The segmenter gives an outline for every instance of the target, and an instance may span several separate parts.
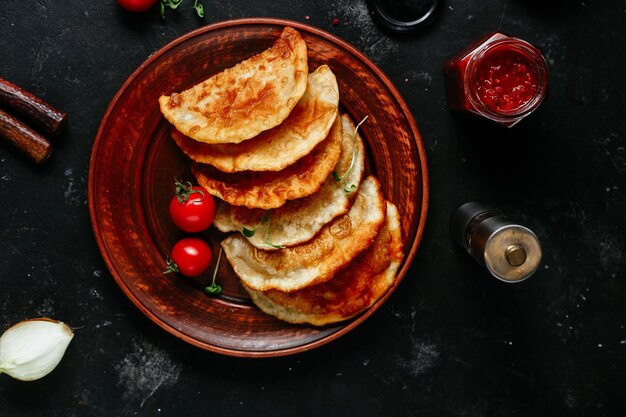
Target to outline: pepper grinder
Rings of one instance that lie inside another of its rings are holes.
[[[537,270],[542,258],[542,250],[539,240],[533,231],[524,226],[515,223],[499,210],[479,202],[467,202],[459,207],[455,212],[451,221],[451,231],[453,239],[459,244],[477,261],[486,267],[493,276],[502,281],[510,283],[520,282],[528,278]]]

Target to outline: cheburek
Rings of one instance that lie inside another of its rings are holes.
[[[264,312],[291,323],[307,323],[320,326],[349,319],[369,308],[392,287],[404,256],[403,251],[399,215],[397,209],[392,203],[387,202],[387,213],[385,223],[372,245],[345,268],[340,271],[331,279],[326,282],[289,293],[275,290],[263,292],[244,287],[250,295],[253,302]]]
[[[261,132],[279,125],[289,114],[305,91],[307,83],[308,65],[306,44],[298,32],[287,26],[273,46],[261,53],[239,63],[184,91],[159,98],[160,109],[165,117],[178,131],[195,140],[208,143],[238,143],[256,136]]]
[[[229,174],[224,173],[208,165],[192,164],[192,172],[199,184],[211,194],[231,204],[254,208],[270,209],[282,206],[286,201],[304,197],[316,192],[324,181],[332,172],[340,157],[342,138],[342,127],[340,119],[336,118],[327,137],[307,155],[281,171],[247,171]]]
[[[244,285],[254,290],[265,291],[272,289],[289,292],[329,280],[336,272],[344,267],[371,245],[382,225],[385,217],[385,201],[382,195],[379,182],[370,175],[362,183],[354,203],[348,212],[327,225],[312,239],[302,245],[271,251],[265,251],[254,247],[241,235],[233,234],[222,241],[221,245],[227,258]]]
[[[175,129],[172,132],[172,137],[185,154],[197,162],[212,165],[222,171],[230,173],[247,170],[258,171],[279,171],[307,154],[326,137],[338,113],[339,95],[337,80],[328,65],[322,65],[309,75],[305,93],[289,115],[280,125],[265,131],[253,138],[237,144],[210,144],[197,141],[187,137]]]
[[[213,224],[222,232],[243,231],[244,227],[248,229],[256,229],[256,233],[247,240],[257,248],[270,250],[278,246],[292,246],[308,241],[325,225],[348,210],[356,194],[352,187],[359,188],[364,169],[364,144],[353,123],[347,115],[342,115],[343,139],[340,159],[334,169],[340,180],[339,182],[332,176],[328,177],[317,192],[307,197],[286,202],[283,206],[271,210],[267,215],[265,210],[248,208],[220,203]]]

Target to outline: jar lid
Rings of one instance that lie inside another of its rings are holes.
[[[439,7],[440,0],[397,0],[393,1],[385,0],[368,0],[368,6],[373,17],[382,25],[386,28],[395,32],[406,33],[427,25],[432,21]]]

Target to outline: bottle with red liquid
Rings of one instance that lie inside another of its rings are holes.
[[[545,59],[538,49],[526,41],[497,32],[471,45],[460,54],[447,62],[444,66],[448,91],[448,101],[451,109],[475,114],[486,118],[507,127],[511,127],[530,114],[539,106],[546,96],[548,72]]]

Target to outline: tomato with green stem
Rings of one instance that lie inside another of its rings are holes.
[[[194,237],[187,237],[178,241],[172,248],[171,255],[167,260],[167,268],[164,272],[165,274],[175,272],[190,277],[194,277],[199,275],[206,271],[210,265],[212,258],[212,253],[208,244],[202,239]]]
[[[176,188],[175,195],[171,200],[169,206],[169,213],[173,222],[177,227],[186,232],[193,233],[201,232],[207,230],[213,222],[216,214],[216,206],[214,198],[204,189],[198,186],[194,186],[189,182],[184,183],[177,181],[175,182]]]

